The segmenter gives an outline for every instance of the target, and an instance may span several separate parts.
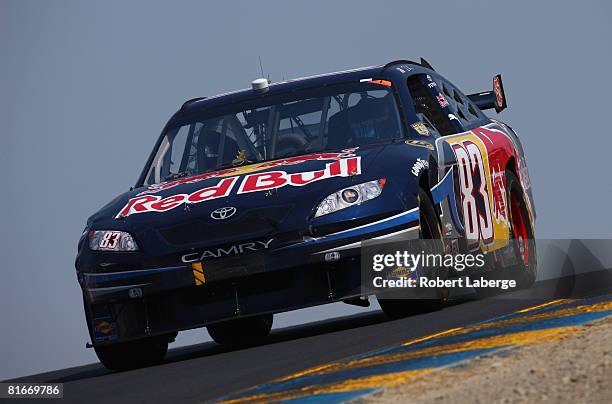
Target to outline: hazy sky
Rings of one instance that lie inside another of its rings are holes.
[[[608,238],[612,224],[609,205],[612,198],[610,122],[612,7],[608,1],[528,1],[393,2],[328,1],[280,2],[126,1],[0,1],[0,168],[4,185],[0,205],[4,215],[0,229],[1,281],[0,379],[95,361],[93,352],[84,348],[87,337],[79,290],[74,273],[75,246],[88,216],[134,183],[164,123],[185,99],[249,86],[250,81],[259,76],[259,55],[267,75],[276,80],[387,62],[394,59],[426,57],[436,69],[468,93],[489,89],[493,73],[502,73],[510,107],[499,116],[519,133],[526,150],[538,215],[538,236],[556,238]],[[358,311],[340,304],[281,315],[275,323],[280,326]],[[179,344],[196,343],[208,338],[204,329],[180,335]]]

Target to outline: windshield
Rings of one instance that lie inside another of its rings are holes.
[[[207,111],[193,115],[166,131],[147,172],[145,186],[167,180],[240,165],[325,151],[334,151],[376,143],[385,142],[402,136],[399,113],[388,81],[377,81],[365,83],[327,87],[286,94],[268,96]]]

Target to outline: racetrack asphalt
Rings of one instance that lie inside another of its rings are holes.
[[[374,351],[409,340],[484,321],[559,298],[591,296],[611,292],[612,274],[609,270],[594,273],[565,278],[561,281],[544,282],[532,290],[515,292],[500,297],[481,300],[470,298],[457,299],[442,310],[392,321],[387,320],[382,312],[372,312],[281,329],[274,330],[266,343],[258,346],[229,351],[211,342],[170,350],[166,360],[160,365],[123,372],[111,372],[96,364],[61,370],[15,379],[20,382],[64,382],[64,402],[128,402],[132,403],[201,402],[212,401],[247,388],[333,361]]]

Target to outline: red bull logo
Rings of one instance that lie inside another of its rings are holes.
[[[238,187],[237,194],[243,194],[278,189],[286,186],[299,187],[305,186],[314,182],[335,177],[345,177],[361,174],[361,157],[355,157],[343,158],[327,164],[324,169],[304,172],[290,173],[281,170],[250,174],[245,176]],[[165,212],[185,204],[191,205],[229,196],[239,181],[239,175],[221,179],[216,185],[200,189],[190,194],[179,194],[163,197],[156,195],[141,195],[130,199],[114,218],[120,219],[135,214],[154,212]],[[192,179],[182,183],[190,183],[197,182]],[[277,166],[286,159],[274,162]]]
[[[293,165],[303,163],[309,161],[336,160],[355,156],[354,152],[359,148],[344,149],[340,152],[329,152],[300,156],[253,164],[204,173],[189,177],[152,185],[145,191],[139,194],[140,195],[155,193],[187,183],[195,183],[212,178],[231,176],[261,171],[271,168],[288,165]]]

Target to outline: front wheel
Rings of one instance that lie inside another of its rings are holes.
[[[111,370],[125,370],[148,366],[161,362],[167,353],[169,337],[165,336],[158,336],[132,341],[96,347],[94,348],[100,362],[107,368]]]
[[[384,313],[389,317],[393,319],[401,318],[406,316],[434,311],[443,308],[448,299],[449,293],[448,289],[444,288],[438,288],[434,291],[435,297],[422,299],[416,298],[407,299],[393,298],[378,298],[378,301]],[[423,189],[419,189],[418,200],[419,198],[419,235],[421,239],[437,240],[441,243],[431,243],[439,248],[438,254],[443,254],[442,233],[439,218],[430,197]],[[436,272],[439,277],[446,278],[447,271],[443,270],[442,272]]]
[[[262,342],[269,334],[271,330],[273,322],[273,314],[267,314],[251,317],[236,319],[208,325],[207,329],[212,339],[219,344],[229,347],[236,347],[252,345]]]

